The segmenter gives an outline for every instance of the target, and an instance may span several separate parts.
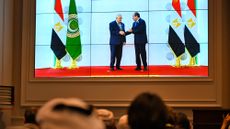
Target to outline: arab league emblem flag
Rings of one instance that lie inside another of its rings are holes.
[[[62,28],[64,28],[63,24],[64,20],[64,16],[62,6],[61,0],[55,0],[54,11],[55,11],[54,16],[54,26],[52,30],[51,43],[51,48],[52,50],[55,55],[56,59],[55,64],[55,68],[62,68],[61,64],[61,60],[66,54],[65,46],[62,41],[60,36],[58,35],[62,35],[59,33],[62,33],[64,29]]]
[[[168,38],[168,42],[171,48],[171,49],[176,57],[176,61],[175,65],[176,67],[180,67],[181,65],[181,57],[185,52],[185,46],[183,42],[184,40],[184,36],[183,32],[184,28],[184,25],[182,21],[182,14],[181,9],[180,0],[172,0],[172,6],[174,10],[172,12],[171,10],[170,19],[169,31]]]
[[[80,32],[78,22],[77,8],[76,7],[75,0],[70,0],[69,11],[68,18],[67,31],[66,48],[67,52],[68,52],[72,59],[72,60],[71,64],[69,68],[72,69],[77,68],[77,62],[76,62],[80,57],[82,53],[82,49],[80,36]]]

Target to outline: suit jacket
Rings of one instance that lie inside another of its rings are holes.
[[[114,21],[109,24],[110,36],[110,45],[115,45],[124,44],[122,43],[126,42],[126,37],[122,35],[118,34],[120,33],[118,32],[122,30],[123,31],[125,32],[125,25],[122,23],[121,22],[122,29],[120,29],[120,28],[116,21]]]
[[[133,32],[132,32],[134,35],[134,43],[137,44],[146,44],[148,42],[147,39],[146,28],[146,24],[144,20],[140,18],[137,22],[136,24],[134,21],[132,28]],[[126,35],[132,34],[130,32],[126,32]]]

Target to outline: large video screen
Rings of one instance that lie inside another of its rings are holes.
[[[208,77],[208,0],[36,0],[36,21],[35,44],[35,77],[131,77]]]

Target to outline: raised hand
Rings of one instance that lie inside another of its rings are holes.
[[[230,114],[227,114],[223,121],[223,123],[221,129],[227,129],[227,128],[230,124]]]

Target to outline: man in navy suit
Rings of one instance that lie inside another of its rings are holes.
[[[132,33],[134,34],[134,43],[135,49],[136,65],[137,65],[135,69],[135,70],[139,71],[142,70],[141,67],[141,59],[144,67],[144,71],[147,71],[146,50],[147,37],[146,30],[146,24],[144,20],[140,18],[140,14],[137,12],[135,12],[133,16],[133,18],[134,22],[132,27],[127,33],[126,31],[126,35],[128,35]]]
[[[122,68],[120,66],[122,55],[122,50],[123,46],[126,42],[125,31],[125,26],[122,22],[122,17],[121,15],[117,15],[116,20],[112,22],[109,24],[110,36],[110,49],[111,53],[110,66],[110,70],[113,71],[114,69],[114,65],[116,61],[116,70],[122,70]]]

